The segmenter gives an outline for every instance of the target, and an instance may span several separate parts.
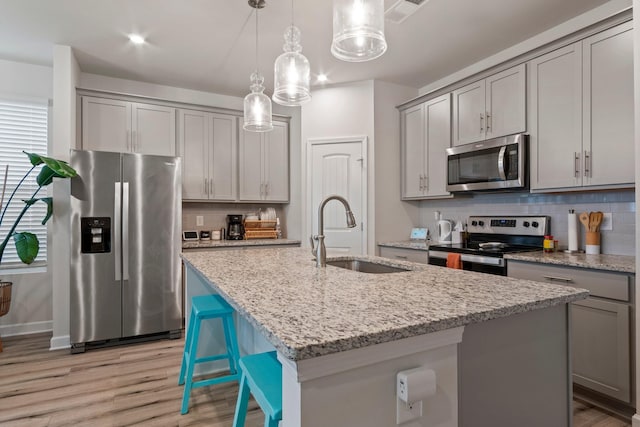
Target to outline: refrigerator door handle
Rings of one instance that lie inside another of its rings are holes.
[[[121,253],[121,183],[116,181],[114,191],[114,232],[113,230],[114,238],[115,271],[115,280],[118,281],[122,280],[121,270],[122,272],[121,263],[122,260]]]
[[[129,280],[129,182],[123,182],[122,185],[122,252],[122,262],[123,266],[122,270],[123,280]]]

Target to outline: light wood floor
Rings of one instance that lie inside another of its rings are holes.
[[[0,354],[0,425],[4,427],[77,426],[122,426],[135,425],[158,426],[198,426],[231,427],[238,385],[232,383],[196,389],[192,392],[189,414],[179,415],[183,387],[177,385],[184,340],[167,340],[89,351],[83,354],[70,355],[68,350],[49,352],[49,334],[4,338],[4,352]],[[630,424],[608,415],[589,405],[574,402],[574,427],[628,427]],[[263,415],[253,400],[249,407],[246,427],[263,426]]]

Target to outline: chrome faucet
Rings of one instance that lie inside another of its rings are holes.
[[[332,200],[338,200],[344,205],[346,212],[347,227],[352,228],[356,227],[356,221],[349,204],[343,197],[336,195],[329,195],[320,204],[318,210],[318,235],[311,237],[311,250],[316,259],[316,267],[326,267],[326,250],[324,242],[324,230],[323,211],[326,204]],[[317,247],[313,242],[317,240]]]

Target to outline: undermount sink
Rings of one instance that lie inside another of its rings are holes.
[[[325,263],[328,265],[364,273],[377,274],[393,273],[411,271],[410,269],[392,266],[361,260],[329,260]]]

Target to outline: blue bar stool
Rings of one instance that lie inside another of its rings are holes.
[[[190,395],[192,388],[203,387],[221,383],[239,380],[240,376],[238,370],[239,350],[233,318],[234,309],[219,295],[205,295],[192,297],[192,306],[179,378],[179,385],[185,385],[183,395],[181,414],[187,414]],[[226,345],[226,353],[196,358],[201,322],[208,319],[222,319]],[[193,372],[196,364],[213,361],[228,359],[230,374],[205,380],[193,381]]]
[[[265,427],[278,427],[279,422],[282,418],[282,367],[276,356],[276,352],[266,352],[247,356],[240,358],[239,364],[242,372],[238,397],[234,419],[233,427],[244,427],[249,397],[251,393],[265,414]]]

